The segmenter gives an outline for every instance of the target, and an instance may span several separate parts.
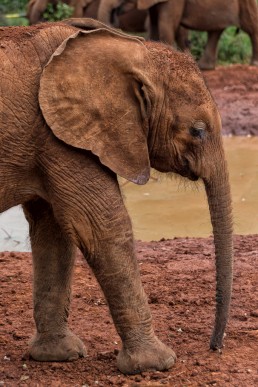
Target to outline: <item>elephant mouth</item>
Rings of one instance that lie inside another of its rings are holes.
[[[186,159],[184,159],[183,168],[179,171],[180,175],[187,178],[192,181],[197,181],[199,178],[199,176],[192,171],[190,165],[189,161]]]
[[[182,176],[187,178],[192,181],[197,181],[199,178],[197,175],[190,171],[187,171],[187,173],[180,173]]]

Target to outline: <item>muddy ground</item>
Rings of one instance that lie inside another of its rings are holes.
[[[88,356],[73,363],[39,363],[23,357],[27,347],[27,343],[34,329],[32,311],[32,274],[31,255],[27,253],[0,253],[1,270],[0,275],[1,288],[0,297],[0,386],[118,386],[227,386],[247,387],[258,386],[258,236],[234,236],[235,262],[233,295],[230,319],[222,353],[209,352],[209,338],[212,330],[214,309],[214,252],[211,238],[205,239],[197,238],[165,240],[158,242],[136,242],[136,248],[143,281],[153,315],[155,328],[159,337],[174,349],[178,357],[176,365],[169,372],[146,372],[140,375],[124,376],[116,369],[116,354],[120,346],[118,337],[115,331],[103,296],[93,276],[79,253],[77,258],[73,284],[73,298],[70,319],[71,327],[84,341],[88,349]],[[231,66],[205,73],[206,80],[212,91],[221,111],[225,134],[258,135],[258,69],[247,66]]]
[[[225,67],[219,67],[213,71],[208,71],[204,72],[204,76],[209,87],[216,101],[222,118],[223,130],[223,134],[228,135],[245,135],[258,136],[258,68],[252,66],[232,65]]]

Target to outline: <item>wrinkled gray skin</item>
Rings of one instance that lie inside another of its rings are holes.
[[[173,366],[176,354],[155,336],[149,307],[141,282],[135,252],[131,222],[123,202],[117,179],[117,174],[137,184],[146,184],[150,175],[150,166],[162,172],[173,172],[192,180],[202,179],[207,193],[214,236],[217,274],[217,298],[215,324],[210,346],[214,349],[221,347],[228,316],[231,293],[232,273],[232,225],[230,192],[227,169],[222,143],[220,118],[215,104],[193,60],[187,56],[161,44],[148,42],[122,34],[90,19],[72,19],[65,23],[43,24],[31,27],[1,28],[0,33],[0,61],[1,71],[0,94],[0,145],[1,149],[0,170],[0,212],[21,203],[30,227],[34,274],[34,317],[37,331],[30,343],[29,351],[31,358],[42,361],[57,361],[74,360],[86,354],[84,343],[68,329],[68,319],[75,248],[79,248],[95,274],[107,300],[114,323],[123,344],[118,356],[118,368],[125,373],[134,373],[150,369],[163,370]]]

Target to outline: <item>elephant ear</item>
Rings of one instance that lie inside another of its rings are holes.
[[[43,116],[56,137],[74,147],[90,151],[98,157],[101,162],[117,174],[137,184],[144,184],[148,181],[150,174],[150,164],[147,144],[148,122],[144,109],[145,103],[142,90],[141,75],[144,79],[144,67],[147,50],[140,40],[114,32],[110,29],[100,28],[90,31],[77,31],[63,42],[57,49],[44,69],[41,77],[39,95],[39,101]]]
[[[137,8],[140,10],[146,10],[155,5],[156,4],[163,2],[169,1],[167,0],[137,0]]]

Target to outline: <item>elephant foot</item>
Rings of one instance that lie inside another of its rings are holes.
[[[214,70],[215,68],[215,62],[210,62],[201,58],[198,62],[198,65],[201,70]]]
[[[252,60],[250,64],[252,65],[250,66],[254,66],[258,67],[258,59],[256,60]]]
[[[134,349],[123,347],[121,351],[119,352],[117,360],[117,364],[120,371],[125,374],[133,374],[140,373],[144,371],[152,370],[161,371],[166,370],[173,366],[176,360],[176,356],[173,350],[172,350],[156,338],[152,342],[148,342],[144,343],[140,342],[136,344]]]
[[[32,339],[29,346],[29,356],[33,359],[39,361],[72,361],[76,360],[80,357],[86,357],[86,349],[82,341],[69,330],[62,334],[53,334],[47,333],[41,334],[37,333]]]

